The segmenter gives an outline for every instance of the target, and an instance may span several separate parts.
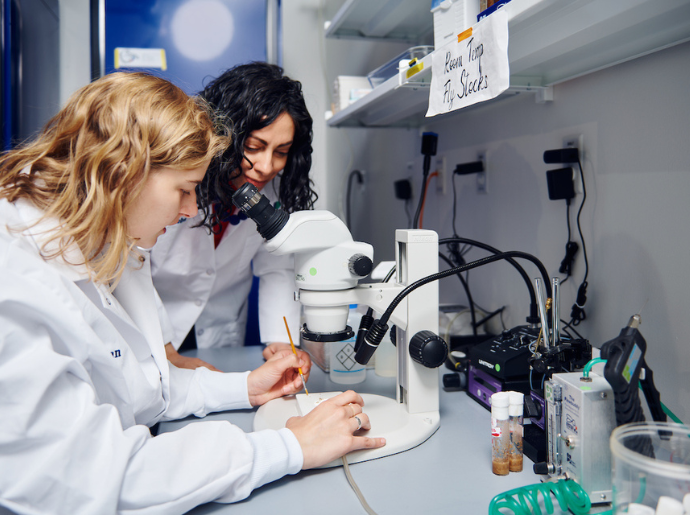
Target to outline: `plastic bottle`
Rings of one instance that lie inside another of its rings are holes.
[[[521,472],[523,469],[523,436],[524,432],[523,425],[523,414],[524,394],[519,392],[511,392],[509,394],[509,416],[510,438],[510,446],[509,469],[512,472]]]
[[[509,394],[506,392],[499,392],[491,395],[491,425],[492,447],[492,472],[497,475],[509,475],[510,450],[509,401]]]
[[[350,307],[347,323],[353,330],[353,336],[346,341],[333,342],[327,343],[330,347],[329,352],[329,371],[330,378],[333,382],[341,384],[356,384],[362,382],[366,377],[366,367],[358,363],[354,360],[355,352],[354,348],[356,341],[356,335],[359,325],[362,314],[356,311],[357,305],[353,303]]]

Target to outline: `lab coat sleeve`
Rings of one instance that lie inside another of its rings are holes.
[[[301,304],[293,298],[296,287],[294,276],[294,261],[292,255],[280,256],[268,253],[263,244],[257,252],[253,260],[253,274],[260,278],[259,289],[259,325],[261,341],[266,344],[273,342],[279,342],[290,343],[284,324],[283,315],[287,320],[294,343],[299,345],[300,316]]]
[[[228,422],[220,421],[191,423],[180,430],[152,438],[147,427],[140,425],[124,427],[116,407],[99,400],[89,375],[89,362],[98,357],[85,352],[91,346],[74,343],[81,341],[98,342],[99,335],[83,318],[79,309],[64,292],[45,287],[37,280],[6,272],[0,262],[0,387],[0,472],[0,507],[21,514],[50,513],[81,514],[181,514],[200,504],[212,501],[231,502],[246,498],[254,488],[301,469],[303,457],[298,442],[290,430],[268,431],[249,435]]]
[[[224,411],[236,409],[248,409],[252,407],[249,401],[247,379],[250,372],[234,373],[215,372],[203,367],[192,370],[178,368],[169,363],[170,377],[170,394],[169,405],[164,414],[163,420],[176,420],[191,415],[202,417],[213,412]]]

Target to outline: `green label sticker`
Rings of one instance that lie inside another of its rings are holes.
[[[309,272],[311,276],[315,276],[317,272],[316,268],[312,267],[313,268],[310,268]]]

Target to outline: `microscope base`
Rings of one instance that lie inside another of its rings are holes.
[[[346,456],[349,464],[375,459],[406,451],[423,443],[434,434],[440,425],[440,416],[438,411],[415,414],[408,413],[404,404],[399,403],[394,399],[374,394],[361,394],[365,404],[364,410],[370,418],[372,429],[362,435],[373,437],[384,437],[387,443],[383,448],[354,451]],[[300,402],[295,395],[275,399],[259,407],[255,416],[253,429],[257,431],[267,429],[282,429],[289,417],[298,416],[304,411],[305,399],[313,399],[314,404],[320,399],[327,399],[341,392],[331,392],[327,393],[312,393],[307,397],[303,394],[299,394]],[[339,458],[319,468],[327,468],[343,465]]]

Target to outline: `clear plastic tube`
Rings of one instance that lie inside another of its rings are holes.
[[[510,444],[509,467],[510,472],[521,472],[523,468],[523,412],[524,394],[519,392],[509,392],[509,414]]]
[[[491,395],[491,424],[492,446],[492,470],[495,475],[508,475],[510,468],[510,427],[508,407],[509,407],[509,396],[507,392],[501,392]]]

